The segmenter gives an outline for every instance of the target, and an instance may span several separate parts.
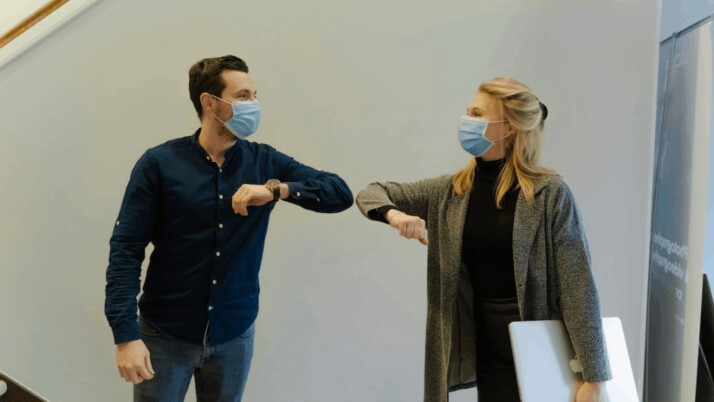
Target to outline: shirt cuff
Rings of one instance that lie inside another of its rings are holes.
[[[292,198],[294,200],[298,200],[306,198],[309,198],[305,190],[305,185],[300,182],[284,182],[288,186],[289,192],[289,198]]]
[[[397,206],[391,205],[386,205],[381,207],[380,207],[367,211],[368,218],[374,220],[379,221],[385,223],[389,223],[386,218],[386,213],[390,210],[394,209],[398,210]]]
[[[131,323],[124,324],[116,328],[112,328],[115,345],[123,343],[141,339],[138,323],[135,321]]]

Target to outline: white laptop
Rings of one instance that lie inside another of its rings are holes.
[[[509,326],[520,395],[522,402],[562,401],[568,402],[573,400],[578,381],[582,380],[581,374],[575,371],[580,369],[579,362],[574,360],[575,354],[562,321],[555,320],[535,321],[513,322]],[[639,400],[620,319],[616,317],[603,318],[603,327],[608,355],[613,379],[605,383],[605,394],[601,400],[613,402],[639,402]]]

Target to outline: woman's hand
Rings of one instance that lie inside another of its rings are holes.
[[[425,221],[418,217],[408,215],[395,209],[387,211],[386,218],[390,225],[391,226],[399,230],[400,235],[409,239],[418,239],[423,245],[428,245],[429,243],[426,237],[426,230]]]
[[[606,402],[607,400],[606,396],[603,394],[601,398],[601,391],[605,389],[603,383],[593,382],[582,382],[579,386],[577,390],[575,395],[574,402]]]

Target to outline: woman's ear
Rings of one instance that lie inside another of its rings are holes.
[[[506,124],[506,131],[509,136],[511,135],[515,135],[518,131],[515,127],[512,126],[510,122],[507,121]]]

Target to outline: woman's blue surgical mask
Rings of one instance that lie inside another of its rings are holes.
[[[458,132],[458,138],[461,145],[464,150],[477,157],[479,157],[486,153],[494,143],[494,142],[485,137],[485,133],[490,123],[504,122],[505,120],[495,121],[491,122],[487,119],[481,118],[477,118],[464,115],[461,119]],[[507,137],[504,137],[495,141],[499,141]]]
[[[260,106],[257,100],[249,101],[239,101],[229,102],[212,94],[217,99],[230,104],[232,107],[233,115],[231,119],[227,121],[223,121],[214,114],[217,120],[223,123],[227,129],[237,137],[243,139],[247,138],[257,130],[260,122],[261,111]]]

